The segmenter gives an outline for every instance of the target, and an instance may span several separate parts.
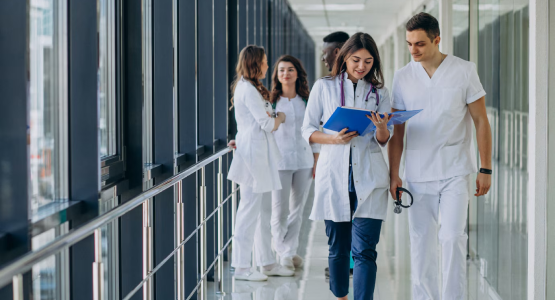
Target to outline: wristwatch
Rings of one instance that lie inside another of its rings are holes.
[[[492,174],[492,170],[490,169],[480,168],[479,173],[481,173],[485,174],[490,175]]]

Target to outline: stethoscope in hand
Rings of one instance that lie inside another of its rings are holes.
[[[408,190],[401,187],[398,187],[396,190],[396,198],[394,201],[395,205],[396,205],[394,209],[394,213],[399,214],[402,212],[402,208],[400,207],[407,208],[408,208],[412,206],[413,202],[413,197],[411,193]],[[403,192],[407,193],[410,197],[410,205],[404,205],[402,204],[402,200],[400,196],[400,192]]]

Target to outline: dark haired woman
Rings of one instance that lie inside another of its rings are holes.
[[[309,92],[307,74],[299,60],[289,55],[284,55],[278,59],[274,66],[274,71],[272,77],[272,89],[270,101],[277,112],[284,112],[289,118],[274,133],[275,138],[282,157],[278,165],[279,173],[282,189],[272,191],[272,207],[271,230],[274,242],[274,247],[280,258],[280,264],[292,270],[303,265],[303,259],[296,254],[299,242],[299,235],[302,222],[302,214],[312,181],[319,149],[319,144],[309,145],[303,138],[301,133]]]
[[[241,51],[236,69],[236,78],[232,85],[233,99],[238,132],[236,138],[236,142],[238,146],[229,171],[228,178],[240,184],[241,199],[236,216],[235,234],[233,242],[233,254],[232,265],[235,269],[235,280],[260,281],[267,280],[267,275],[276,276],[291,276],[295,273],[277,264],[271,250],[271,237],[268,229],[268,234],[262,234],[259,229],[255,236],[255,230],[264,222],[270,219],[271,210],[261,209],[264,201],[270,203],[271,191],[281,189],[278,171],[278,163],[280,159],[280,153],[272,133],[286,120],[285,113],[278,113],[273,119],[273,110],[269,100],[269,92],[259,80],[265,78],[268,67],[266,54],[263,48],[251,45]],[[255,239],[257,244],[257,264],[263,267],[263,274],[251,269],[251,254]],[[261,257],[270,257],[265,262]],[[270,253],[259,253],[266,250]]]
[[[384,87],[380,59],[376,44],[370,35],[363,33],[356,33],[345,44],[337,56],[331,76],[320,79],[315,84],[311,92],[302,129],[303,136],[308,142],[322,144],[315,180],[315,198],[310,220],[325,220],[329,249],[330,289],[338,299],[346,299],[349,291],[350,250],[355,262],[353,279],[354,287],[354,299],[359,300],[373,299],[377,268],[376,263],[376,246],[379,240],[381,225],[387,214],[389,178],[388,168],[381,151],[386,145],[393,133],[393,127],[387,125],[391,108],[388,90]],[[324,133],[318,130],[321,121],[326,122],[339,106],[355,107],[384,113],[384,119],[374,112],[367,115],[377,127],[375,131],[362,136],[345,128],[340,133],[324,129]]]

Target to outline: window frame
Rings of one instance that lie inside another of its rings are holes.
[[[100,163],[100,182],[101,190],[109,189],[116,183],[121,180],[125,179],[126,164],[125,163],[125,153],[124,132],[122,124],[124,123],[123,107],[122,70],[122,53],[121,49],[122,41],[121,27],[122,17],[122,13],[121,2],[112,0],[106,0],[108,12],[107,18],[112,18],[111,26],[107,25],[109,29],[107,39],[113,41],[112,45],[108,44],[109,50],[106,52],[112,73],[112,77],[108,76],[109,91],[112,92],[111,96],[114,102],[114,124],[110,124],[114,127],[115,140],[114,144],[115,150],[115,154],[101,157],[99,151]],[[101,0],[97,0],[97,5],[99,5]],[[97,31],[101,28],[97,24]],[[109,6],[113,9],[111,12]],[[107,21],[107,24],[111,22]]]

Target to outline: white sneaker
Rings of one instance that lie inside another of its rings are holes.
[[[295,268],[300,268],[304,265],[304,261],[299,255],[295,255],[292,257],[292,261],[293,263]]]
[[[257,271],[248,271],[250,272],[235,274],[234,277],[236,280],[255,281],[265,281],[269,278],[267,276]]]
[[[289,277],[294,276],[295,272],[294,271],[284,267],[282,265],[278,264],[276,264],[276,265],[273,269],[269,270],[263,270],[263,274],[267,275],[268,276],[278,276]]]
[[[295,266],[292,257],[282,257],[280,260],[280,264],[284,267],[291,270],[295,270]]]

